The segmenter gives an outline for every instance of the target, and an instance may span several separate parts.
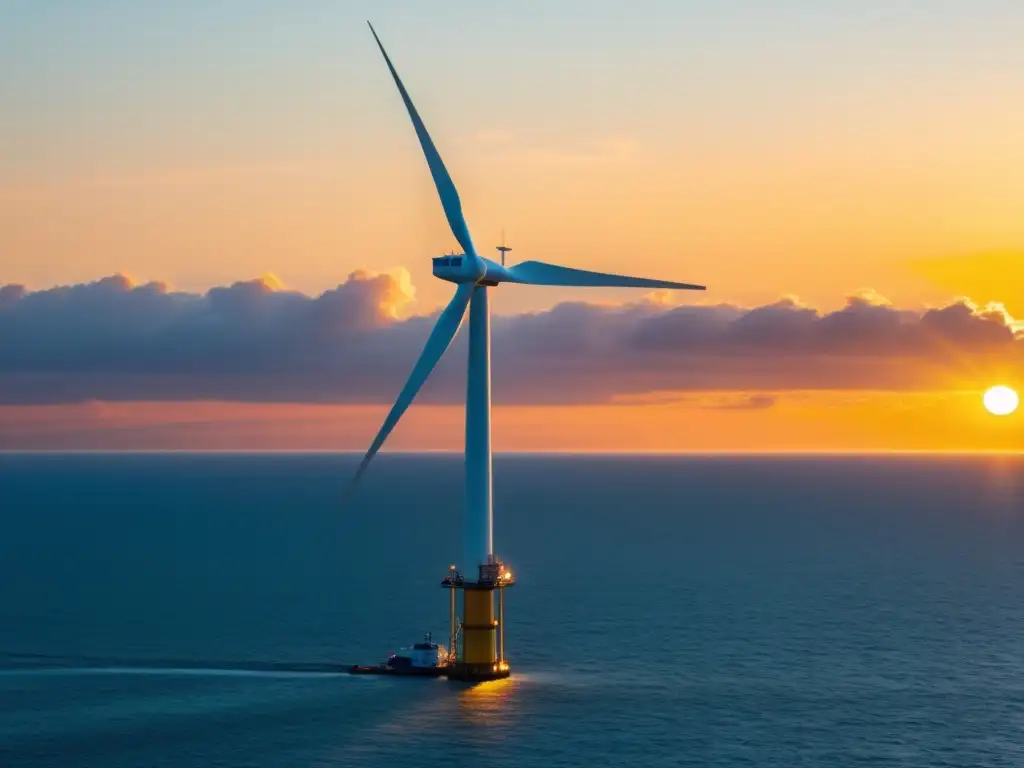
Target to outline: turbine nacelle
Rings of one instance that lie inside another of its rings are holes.
[[[450,254],[432,259],[433,275],[440,279],[458,284],[465,283],[479,283],[488,270],[482,259],[471,254],[461,253],[463,254]]]
[[[522,282],[515,278],[511,270],[489,259],[463,253],[454,253],[432,259],[432,270],[434,277],[457,284],[463,284],[467,283],[494,286],[504,282]]]

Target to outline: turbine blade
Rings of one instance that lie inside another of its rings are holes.
[[[372,25],[368,22],[370,28],[398,89],[411,119],[429,167],[447,219],[454,236],[466,254],[476,254],[462,210],[459,196],[453,181],[411,99]]]
[[[510,267],[506,267],[505,271],[511,276],[511,282],[535,285],[605,287],[657,288],[687,290],[705,290],[705,286],[664,280],[627,276],[572,268],[536,261],[525,261]]]
[[[454,297],[441,314],[411,374],[365,456],[362,460],[352,481],[352,487],[356,484],[399,420],[409,406],[459,330],[471,297],[476,285],[472,284],[462,284],[458,288]]]

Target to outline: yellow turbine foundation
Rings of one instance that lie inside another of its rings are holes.
[[[453,645],[458,650],[448,668],[447,676],[451,679],[478,682],[508,677],[511,671],[505,655],[503,623],[504,619],[503,591],[515,583],[512,573],[499,561],[480,566],[480,578],[475,581],[466,580],[456,571],[455,566],[450,566],[448,578],[443,580],[442,586],[453,590],[451,601],[451,638],[459,638]],[[462,614],[460,623],[455,616],[455,589],[462,593]],[[495,592],[498,593],[498,618],[495,617]]]
[[[463,644],[462,661],[467,664],[480,665],[492,665],[497,662],[496,645],[495,639],[497,624],[494,618],[494,602],[492,589],[465,589],[464,594]]]

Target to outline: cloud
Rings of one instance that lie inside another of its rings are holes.
[[[592,166],[619,163],[633,159],[640,151],[636,141],[628,137],[610,136],[576,140],[559,146],[541,145],[529,145],[519,141],[508,131],[484,131],[475,135],[474,139],[481,147],[485,147],[495,157],[508,162],[525,163],[547,166]]]
[[[656,391],[652,392],[617,396],[612,401],[617,404],[638,405],[676,405],[703,410],[720,411],[739,411],[762,410],[774,408],[780,398],[775,394],[733,392],[689,394],[677,391]],[[797,393],[789,392],[789,398],[798,397]]]
[[[525,153],[529,159],[545,164],[554,165],[568,165],[572,166],[602,164],[626,161],[634,157],[638,150],[636,142],[629,138],[617,137],[605,137],[597,139],[581,141],[576,146],[556,149],[542,149],[530,150]]]
[[[0,404],[106,401],[221,400],[245,402],[390,403],[406,378],[437,316],[408,315],[416,294],[408,274],[356,271],[338,287],[313,297],[286,288],[271,276],[214,288],[203,294],[181,293],[162,283],[139,284],[120,274],[91,283],[33,291],[14,285],[0,286]],[[494,401],[525,404],[621,402],[662,393],[697,391],[775,392],[795,389],[888,390],[935,390],[953,379],[976,378],[984,385],[991,370],[1019,370],[1024,360],[1024,333],[1001,305],[978,306],[965,299],[922,311],[896,308],[872,291],[852,295],[841,310],[824,313],[790,298],[750,309],[727,304],[673,306],[655,296],[616,306],[567,301],[547,311],[494,318]],[[458,403],[464,398],[465,333],[459,336],[420,396],[425,402]],[[767,409],[776,403],[770,394],[706,404],[710,408]]]
[[[474,137],[479,144],[486,145],[498,145],[510,143],[514,140],[514,135],[511,131],[504,129],[491,129],[477,132]]]
[[[766,394],[747,395],[733,396],[726,400],[721,400],[703,405],[702,407],[717,410],[763,410],[771,408],[776,405],[777,399],[775,396]]]

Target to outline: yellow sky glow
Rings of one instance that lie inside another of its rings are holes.
[[[506,406],[494,408],[494,447],[500,451],[770,452],[915,451],[1024,451],[1024,417],[1020,413],[997,420],[983,410],[980,391],[905,393],[830,391],[799,391],[775,393],[679,393],[677,401],[651,405],[603,405],[562,407]],[[0,423],[9,441],[29,434],[34,448],[109,449],[129,448],[233,450],[363,450],[387,412],[385,407],[194,402],[190,403],[98,403],[74,405],[0,407]],[[418,405],[410,409],[388,443],[388,450],[462,450],[462,407]]]

